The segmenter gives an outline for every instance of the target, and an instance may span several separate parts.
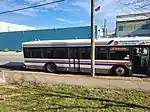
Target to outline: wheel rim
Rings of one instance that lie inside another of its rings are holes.
[[[125,75],[125,69],[122,67],[117,67],[115,71],[116,75]]]
[[[46,69],[47,67],[47,71],[52,72],[56,71],[55,70],[55,66],[52,64],[47,64],[47,65]]]

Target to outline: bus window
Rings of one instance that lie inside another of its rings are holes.
[[[131,58],[130,55],[130,51],[128,47],[110,47],[110,53],[109,57],[110,55],[109,59],[112,60],[122,60],[127,59],[127,60]]]
[[[99,59],[102,60],[106,60],[107,58],[107,47],[96,47],[96,59],[99,60]]]
[[[79,48],[78,47],[74,48],[75,47],[70,47],[69,50],[69,58],[72,59],[79,59]]]
[[[31,58],[41,58],[42,56],[42,51],[41,53],[42,49],[40,48],[28,48],[28,52],[29,52]]]
[[[60,58],[64,59],[68,59],[68,49],[66,48],[54,48],[54,58],[57,58],[55,59],[59,58],[62,59]]]
[[[53,58],[54,56],[54,48],[43,48],[43,57],[46,58]]]
[[[25,58],[30,58],[30,53],[28,49],[29,48],[23,48],[23,53]]]
[[[76,50],[78,50],[78,48],[71,48],[70,46],[69,51],[69,58],[71,59],[75,59],[76,57]]]
[[[80,53],[80,58],[83,59],[90,59],[91,57],[91,49],[88,47],[83,47],[85,48],[81,48],[79,49]]]

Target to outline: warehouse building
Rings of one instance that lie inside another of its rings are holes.
[[[127,36],[131,37],[136,36],[150,36],[150,12],[145,12],[147,13],[130,14],[126,15],[120,15],[116,17],[116,36],[119,37],[123,37]]]
[[[84,26],[80,27],[76,27],[60,28],[49,29],[35,30],[23,31],[7,32],[1,32],[0,35],[0,50],[2,50],[6,48],[10,49],[8,50],[13,50],[22,49],[22,42],[38,40],[52,40],[69,39],[87,39],[91,37],[90,34],[90,26]],[[95,37],[96,39],[100,38],[101,35],[100,34],[101,31],[99,27],[96,24],[95,29]]]

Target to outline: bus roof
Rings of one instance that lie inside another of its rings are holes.
[[[91,44],[91,39],[72,39],[68,40],[44,40],[34,41],[26,42],[22,43],[22,46],[25,47],[63,47],[68,46],[68,47],[85,46],[90,46]],[[150,45],[150,37],[123,37],[119,38],[119,37],[117,38],[102,38],[95,40],[96,47],[97,46],[122,46],[143,45]]]

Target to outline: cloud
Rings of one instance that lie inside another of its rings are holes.
[[[114,30],[115,26],[116,18],[117,15],[125,13],[126,14],[130,14],[132,12],[139,12],[139,10],[132,9],[134,8],[132,7],[128,7],[120,4],[120,3],[118,2],[122,0],[95,0],[95,8],[99,6],[100,6],[100,10],[97,12],[95,12],[95,16],[96,24],[101,25],[99,26],[103,26],[103,22],[105,18],[107,21],[107,27],[111,29],[113,28]],[[75,0],[72,4],[72,6],[77,8],[78,9],[79,9],[88,16],[90,17],[91,12],[90,11],[91,7],[90,6],[90,1],[92,0]],[[125,0],[128,1],[130,0]],[[82,16],[81,14],[80,16]]]
[[[115,18],[115,16],[117,16],[119,14],[126,13],[124,14],[129,14],[134,12],[136,13],[141,12],[145,12],[146,10],[136,9],[135,5],[129,6],[121,4],[122,3],[125,1],[127,2],[127,3],[131,1],[131,0],[121,0],[123,1],[119,0],[95,0],[95,9],[98,6],[100,6],[100,11],[96,12],[96,17],[99,18]],[[80,8],[85,11],[86,11],[86,13],[90,15],[90,0],[74,0],[76,1],[71,4],[74,6]]]
[[[58,21],[65,22],[72,23],[72,21],[65,19],[61,18],[57,18]]]
[[[34,3],[40,3],[44,1],[45,0],[25,0],[25,2],[29,2],[33,4]]]
[[[85,11],[89,14],[90,14],[90,4],[89,0],[81,0],[83,1],[79,0],[81,1],[77,0],[71,4],[73,5],[71,6],[77,6],[75,7],[80,8]]]
[[[110,13],[114,12],[117,6],[117,0],[111,0],[113,1],[107,0],[97,0],[95,3],[95,8],[99,6],[100,6],[100,11],[98,11],[98,13],[102,12],[107,13],[105,12]],[[77,0],[73,3],[71,4],[74,6],[75,6],[79,7],[84,10],[89,14],[90,14],[90,0],[81,0],[83,1],[79,0],[81,1]]]
[[[3,0],[5,1],[0,1],[1,11],[0,12],[3,12],[12,10],[22,8],[29,6],[27,5],[22,5],[18,3],[13,0],[6,0],[8,1]],[[14,13],[23,15],[34,16],[36,15],[36,10],[34,9],[28,9],[26,10],[25,10],[13,12]]]
[[[36,4],[41,4],[48,3],[56,1],[57,0],[26,0],[24,1],[28,3],[29,4],[33,4],[31,5]],[[55,4],[51,4],[43,6],[42,7],[42,8],[47,9],[51,9],[56,7],[60,4],[58,3],[53,3]],[[39,10],[40,10],[40,9],[39,8]]]
[[[62,22],[66,22],[72,24],[76,24],[84,22],[81,20],[77,21],[73,21],[66,19],[60,18],[55,19]]]
[[[19,14],[30,16],[36,16],[37,15],[36,10],[37,9],[32,8],[30,9],[23,10],[21,11],[17,11],[14,13]],[[16,9],[27,7],[29,6],[25,5],[15,5],[13,6],[12,4],[11,9],[11,10]]]
[[[117,6],[117,0],[96,0],[95,4],[95,8],[99,6],[100,6],[100,10],[97,12],[95,12],[96,25],[97,24],[101,26],[102,26],[103,22],[104,19],[108,19],[109,22],[111,20],[112,23],[112,19],[114,23],[115,21],[116,12]],[[82,0],[77,0],[73,3],[72,4],[73,6],[79,8],[77,9],[81,9],[83,13],[83,10],[87,15],[88,16],[90,17],[91,13],[91,12],[90,8],[91,10],[90,0],[84,0],[80,1]]]
[[[0,12],[7,11],[15,9],[22,8],[35,5],[40,4],[42,4],[52,2],[57,0],[20,0],[22,1],[14,0],[1,0],[0,2],[1,10]],[[55,10],[53,9],[59,5],[59,3],[54,3],[56,4],[46,5],[41,7],[35,8],[25,9],[27,10],[12,12],[14,13],[23,15],[32,16],[36,16],[38,12],[48,12],[49,9]]]

